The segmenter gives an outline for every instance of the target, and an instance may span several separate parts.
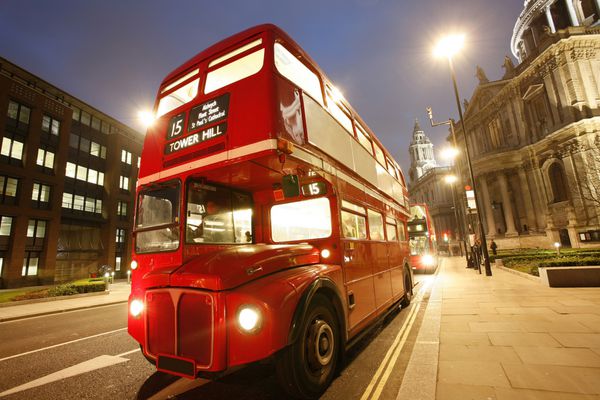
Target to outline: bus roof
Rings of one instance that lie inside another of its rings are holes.
[[[289,45],[294,46],[291,50],[309,63],[311,67],[315,69],[326,83],[333,85],[333,83],[315,61],[303,50],[301,46],[290,37],[287,33],[277,26],[273,24],[268,23],[255,26],[235,34],[211,46],[199,53],[171,72],[160,84],[159,92],[165,85],[174,80],[193,66],[198,64],[213,56],[237,45],[242,41],[249,38],[265,32],[272,32],[277,37],[282,39]],[[387,156],[394,160],[395,159],[356,111],[349,102],[345,101],[345,105],[349,108],[353,116],[368,132],[378,145],[383,149]],[[404,185],[404,174],[400,167],[399,169],[402,175],[401,179]]]

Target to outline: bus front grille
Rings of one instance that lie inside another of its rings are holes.
[[[146,301],[147,351],[151,356],[156,357],[160,354],[165,355],[171,355],[195,360],[197,368],[206,369],[212,365],[212,351],[214,339],[214,300],[211,294],[203,292],[183,289],[159,289],[146,292]]]

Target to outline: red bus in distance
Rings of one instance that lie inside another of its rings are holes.
[[[438,261],[437,240],[432,219],[426,204],[412,204],[410,207],[410,218],[408,221],[408,229],[410,253],[410,262],[414,271],[418,272],[433,273],[437,269]]]
[[[138,178],[128,333],[141,345],[144,356],[161,371],[191,378],[215,378],[256,360],[272,359],[283,388],[294,398],[314,398],[322,394],[333,378],[342,353],[357,339],[359,333],[399,304],[409,304],[413,288],[407,237],[408,201],[404,177],[397,163],[310,57],[289,36],[273,25],[260,25],[237,34],[201,52],[166,77],[159,88],[155,108],[157,121],[146,134]]]

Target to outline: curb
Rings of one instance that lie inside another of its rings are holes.
[[[0,317],[0,323],[4,322],[8,322],[18,320],[47,315],[58,314],[71,311],[75,311],[93,308],[112,305],[124,303],[127,303],[128,300],[118,300],[116,301],[110,302],[77,307],[67,308],[49,311],[9,317],[4,318]]]
[[[4,303],[0,303],[0,308],[12,307],[15,306],[31,304],[41,303],[78,298],[95,296],[102,295],[107,295],[110,293],[109,289],[101,292],[97,292],[83,293],[71,295],[58,296],[24,300],[6,302]]]
[[[538,277],[525,273],[508,268],[503,266],[495,265],[495,268],[509,273],[514,274],[521,277],[541,284],[541,279]]]

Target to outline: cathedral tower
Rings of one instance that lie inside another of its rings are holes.
[[[411,165],[409,170],[409,174],[411,182],[417,181],[422,176],[426,173],[426,171],[437,166],[434,156],[433,145],[420,126],[418,120],[415,120],[415,123],[413,131],[413,137],[409,148],[409,152],[411,160]]]

